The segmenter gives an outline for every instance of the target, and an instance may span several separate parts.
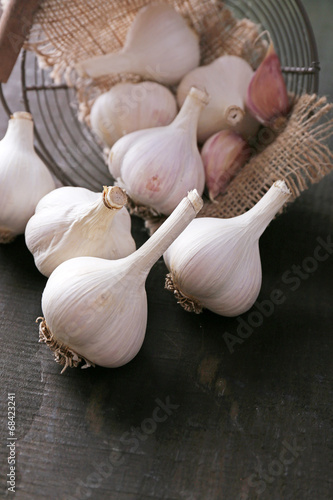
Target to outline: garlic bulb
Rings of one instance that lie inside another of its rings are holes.
[[[168,125],[175,117],[177,113],[177,104],[175,98],[169,89],[155,82],[144,81],[146,82],[134,83],[127,82],[119,83],[114,86],[107,92],[100,95],[92,105],[90,116],[91,127],[98,137],[101,139],[110,147],[120,138],[124,135],[137,130],[160,126]]]
[[[188,72],[199,64],[200,56],[199,39],[196,33],[190,28],[185,20],[171,5],[164,3],[152,3],[139,10],[127,34],[123,48],[118,52],[93,57],[77,63],[75,68],[80,75],[95,78],[105,75],[128,72],[137,74],[144,78],[167,84],[176,84]]]
[[[212,201],[219,193],[224,193],[228,185],[232,179],[250,158],[251,153],[251,149],[245,140],[238,134],[231,130],[223,130],[210,137],[204,144],[201,153],[205,171],[206,183],[209,192],[209,196]]]
[[[147,301],[145,287],[146,278],[153,265],[177,236],[181,233],[202,207],[202,200],[195,190],[188,194],[158,230],[133,254],[118,260],[108,260],[95,257],[77,257],[60,264],[51,275],[42,294],[42,309],[45,317],[40,324],[40,341],[46,342],[55,353],[56,360],[66,366],[77,366],[83,359],[87,365],[96,364],[107,367],[118,367],[128,362],[137,354],[144,340],[147,320]]]
[[[234,316],[244,313],[253,305],[260,291],[262,278],[261,264],[258,239],[281,207],[289,197],[290,193],[284,181],[277,181],[251,210],[239,216],[229,219],[207,218],[200,218],[193,221],[165,252],[164,257],[166,265],[170,272],[166,280],[166,288],[172,290],[183,307],[190,311],[201,312],[203,307],[223,316]]]
[[[276,53],[272,41],[271,41],[265,57],[254,74],[250,82],[247,93],[246,104],[249,111],[257,120],[266,125],[272,125],[274,121],[277,117],[284,116],[289,112],[290,106],[286,85],[283,77],[279,58]]]
[[[104,188],[103,193],[96,193],[82,187],[65,187],[59,188],[43,197],[37,205],[35,213],[28,222],[25,232],[26,245],[34,257],[35,263],[40,272],[46,276],[50,276],[51,272],[62,262],[76,256],[93,256],[110,259],[117,259],[128,255],[135,251],[136,247],[135,242],[131,234],[131,220],[129,214],[124,206],[128,198],[121,188],[113,186]]]
[[[197,125],[200,113],[207,101],[207,94],[203,91],[192,88],[176,118],[170,125],[133,132],[119,139],[111,149],[108,162],[110,173],[125,190],[136,204],[148,206],[159,212],[168,216],[190,189],[197,189],[201,196],[205,181],[203,163],[197,146],[196,135]]]
[[[54,180],[46,166],[35,152],[33,141],[33,122],[31,114],[26,112],[15,112],[9,120],[6,134],[0,142],[0,243],[7,243],[11,241],[18,235],[23,233],[27,222],[32,215],[39,200],[45,195],[56,187]]]
[[[259,127],[258,122],[245,110],[245,102],[248,86],[254,73],[250,65],[241,57],[229,55],[224,55],[216,59],[211,63],[207,65],[198,67],[187,74],[180,83],[177,90],[177,98],[179,106],[182,105],[190,88],[194,86],[201,89],[205,89],[209,96],[209,103],[200,115],[198,127],[198,141],[202,142],[219,131],[225,129],[231,129],[239,133],[246,139],[255,135]]]

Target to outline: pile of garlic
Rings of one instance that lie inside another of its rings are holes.
[[[152,266],[162,255],[170,272],[167,278],[167,285],[186,309],[198,312],[204,307],[224,316],[241,314],[253,305],[261,287],[261,268],[258,244],[260,235],[290,194],[283,181],[276,182],[253,209],[241,216],[230,219],[194,219],[203,206],[203,201],[197,190],[184,187],[189,190],[173,210],[167,209],[170,215],[154,234],[137,251],[131,232],[131,218],[125,206],[127,199],[125,191],[118,186],[104,187],[101,194],[79,187],[56,187],[50,175],[33,150],[33,124],[31,115],[18,112],[10,120],[7,134],[0,144],[19,143],[19,153],[3,155],[8,192],[2,192],[9,199],[19,193],[19,204],[12,205],[10,213],[2,210],[2,223],[7,229],[14,218],[23,213],[19,226],[11,227],[12,234],[25,233],[25,242],[34,257],[36,266],[48,279],[42,298],[43,317],[39,319],[40,341],[45,342],[55,354],[55,360],[66,367],[78,366],[83,361],[85,367],[97,364],[107,367],[118,367],[130,361],[137,354],[144,340],[147,322],[147,305],[145,281]],[[192,134],[196,127],[200,108],[205,104],[206,93],[193,88],[182,110],[191,109]],[[191,173],[187,178],[195,180],[195,165],[201,176],[201,188],[204,182],[203,168],[195,160],[201,156],[195,148],[180,177],[179,184],[186,175],[186,167]],[[169,127],[172,135],[175,129],[179,143],[184,142],[184,123],[188,128],[187,117],[180,113]],[[30,189],[40,181],[38,195],[30,205],[31,196]],[[203,273],[196,272],[201,268],[205,269]],[[23,175],[27,169],[30,175]]]
[[[108,167],[117,185],[105,186],[100,194],[81,187],[58,187],[33,148],[33,120],[29,113],[17,112],[10,118],[7,132],[0,145],[0,243],[7,243],[17,235],[24,233],[27,247],[33,255],[37,269],[48,278],[42,297],[42,312],[39,328],[40,341],[45,342],[55,354],[55,359],[66,368],[85,362],[84,367],[96,364],[107,367],[118,367],[130,361],[139,351],[145,336],[147,320],[146,278],[154,263],[163,255],[168,271],[166,285],[186,310],[198,312],[205,308],[224,316],[235,316],[246,311],[254,304],[261,287],[261,267],[258,238],[291,194],[284,181],[277,181],[254,207],[243,215],[229,219],[206,218],[194,219],[203,206],[202,195],[206,186],[212,200],[226,189],[229,181],[247,161],[251,153],[247,140],[257,133],[260,123],[271,126],[275,118],[288,113],[289,103],[277,56],[271,43],[264,60],[255,72],[243,59],[225,54],[206,66],[199,66],[199,39],[181,16],[169,5],[158,3],[142,8],[133,22],[123,49],[118,53],[92,58],[77,65],[77,71],[96,78],[108,71],[129,71],[157,81],[145,81],[137,84],[125,82],[118,84],[95,101],[90,117],[92,129],[110,148]],[[127,193],[135,203],[146,206],[168,218],[138,251],[131,232],[131,217],[126,208]],[[274,78],[274,96],[270,91],[270,78]],[[166,85],[176,85],[173,93]],[[151,44],[152,34],[158,43]]]
[[[90,124],[94,133],[110,150],[108,158],[108,168],[115,182],[125,190],[135,205],[147,207],[155,214],[169,215],[189,189],[196,189],[203,195],[205,185],[212,202],[220,194],[225,192],[229,183],[255,152],[254,148],[249,146],[249,141],[254,139],[261,125],[273,127],[278,117],[287,115],[290,107],[286,86],[281,71],[280,62],[271,41],[264,59],[255,71],[243,58],[233,55],[222,55],[209,64],[200,66],[200,39],[184,19],[171,5],[163,3],[152,3],[139,10],[128,31],[123,48],[118,52],[92,57],[77,63],[76,69],[79,74],[94,79],[107,75],[127,73],[138,75],[144,80],[140,83],[121,82],[99,96],[92,105],[90,116]]]

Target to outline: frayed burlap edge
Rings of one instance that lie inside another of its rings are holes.
[[[153,1],[149,0],[115,0],[111,2],[76,0],[44,0],[37,11],[29,40],[24,46],[37,55],[40,67],[52,67],[51,76],[56,83],[64,81],[70,86],[75,87],[79,104],[79,119],[89,121],[90,108],[96,97],[120,81],[140,81],[139,76],[130,74],[99,78],[95,80],[80,78],[73,69],[76,63],[92,56],[120,50],[124,43],[128,29],[139,9]],[[248,19],[236,19],[222,2],[203,2],[199,0],[164,0],[180,12],[200,38],[201,64],[207,64],[221,55],[227,53],[242,57],[250,63],[253,68],[257,67],[265,54],[267,43],[262,38],[258,38],[261,28]]]

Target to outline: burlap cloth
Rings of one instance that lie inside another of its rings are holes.
[[[200,216],[231,217],[243,213],[254,205],[277,179],[284,179],[292,193],[292,199],[331,171],[333,167],[333,155],[326,145],[327,138],[333,133],[332,104],[327,103],[325,98],[314,95],[292,96],[293,103],[291,114],[276,130],[262,129],[253,142],[253,154],[250,160],[230,184],[225,194],[218,197],[215,204],[206,199]],[[138,10],[150,2],[146,0],[114,0],[110,1],[94,0],[44,0],[36,15],[27,48],[35,52],[42,67],[52,67],[52,76],[56,82],[64,81],[76,89],[79,106],[78,119],[89,121],[90,108],[95,98],[114,84],[123,80],[140,81],[136,75],[121,75],[88,80],[79,78],[73,69],[75,63],[91,56],[119,50],[122,46],[128,29]],[[255,69],[263,58],[267,44],[258,36],[263,29],[247,19],[237,20],[221,2],[194,0],[169,0],[176,10],[180,12],[200,37],[201,64],[206,64],[226,53],[240,56],[247,60]],[[132,206],[132,211],[145,218],[147,226],[152,233],[162,220],[153,216],[144,208]]]

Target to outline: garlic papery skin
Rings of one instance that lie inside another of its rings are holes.
[[[53,272],[48,280],[42,296],[42,308],[44,316],[40,324],[40,341],[46,342],[55,353],[56,360],[66,366],[76,366],[84,359],[88,365],[96,364],[106,367],[118,367],[132,360],[141,347],[145,336],[147,320],[147,300],[145,288],[146,278],[151,268],[174,240],[188,225],[202,207],[203,201],[194,189],[183,199],[174,211],[152,236],[136,251],[127,257],[114,261],[93,257],[77,257],[60,264]]]
[[[254,74],[250,82],[247,93],[246,102],[247,110],[261,123],[268,126],[272,126],[275,119],[281,116],[285,116],[289,113],[290,105],[286,85],[283,77],[279,58],[275,51],[273,43],[271,41],[265,57]]]
[[[128,31],[123,48],[118,52],[93,57],[76,63],[76,69],[80,76],[85,76],[96,78],[101,76],[128,72],[137,74],[146,79],[157,81],[161,83],[170,85],[178,83],[184,75],[199,64],[200,57],[199,40],[198,36],[188,25],[186,21],[171,5],[164,3],[153,3],[140,9]]]
[[[213,201],[217,195],[226,191],[227,187],[232,179],[245,164],[251,156],[251,149],[245,140],[238,134],[231,130],[222,130],[211,137],[205,142],[201,151],[201,155],[203,162],[205,171],[206,183],[211,201]]]
[[[170,272],[166,280],[166,287],[173,292],[181,305],[188,311],[201,312],[202,308],[206,308],[220,315],[227,316],[237,316],[247,311],[255,303],[261,287],[262,279],[261,261],[259,250],[259,238],[269,223],[291,194],[284,181],[276,181],[273,185],[252,209],[242,215],[229,219],[207,218],[199,218],[193,221],[168,249],[164,255],[164,261]]]
[[[77,187],[62,187],[48,194],[38,203],[35,213],[28,222],[25,232],[26,245],[34,257],[36,266],[41,273],[48,277],[59,264],[71,258],[79,256],[94,256],[109,259],[118,259],[126,256],[134,252],[136,248],[135,242],[131,234],[131,219],[126,207],[127,197],[123,190],[117,186],[105,187],[103,193],[96,193],[85,188]]]
[[[136,204],[146,206],[161,214],[169,215],[190,189],[197,189],[200,195],[203,193],[205,178],[202,160],[198,149],[196,137],[197,125],[200,113],[207,102],[207,93],[198,89],[192,88],[177,116],[170,125],[163,127],[158,127],[134,132],[119,139],[111,149],[108,164],[110,173]]]
[[[177,90],[177,100],[180,107],[183,103],[190,88],[194,86],[201,89],[205,89],[209,96],[209,103],[202,112],[199,119],[197,135],[198,135],[198,141],[202,143],[215,133],[225,129],[231,129],[239,133],[246,139],[256,134],[260,124],[246,111],[245,104],[248,86],[253,76],[254,72],[250,65],[241,57],[229,55],[224,55],[216,59],[211,63],[207,65],[198,67],[186,74],[180,83]]]
[[[114,85],[109,91],[102,94],[96,99],[92,106],[90,114],[90,119],[91,127],[94,132],[104,143],[110,147],[119,139],[123,136],[134,131],[154,127],[167,125],[173,121],[177,114],[177,104],[174,96],[169,89],[155,82],[146,81],[139,83],[124,82]]]
[[[37,204],[41,198],[56,187],[52,175],[34,150],[33,138],[33,120],[31,114],[26,112],[15,112],[10,118],[5,136],[0,142],[0,243],[7,243],[11,241],[18,235],[24,233],[25,227],[29,219],[33,214]]]

